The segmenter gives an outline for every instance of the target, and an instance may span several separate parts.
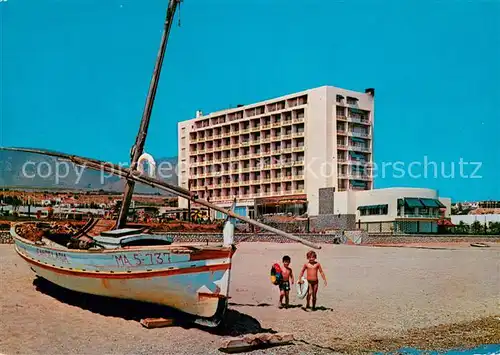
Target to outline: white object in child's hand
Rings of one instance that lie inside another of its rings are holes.
[[[304,299],[307,294],[309,286],[307,279],[304,277],[302,277],[301,281],[302,281],[301,283],[297,283],[296,288],[297,293],[297,297],[300,299]]]

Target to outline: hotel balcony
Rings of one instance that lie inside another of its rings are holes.
[[[354,186],[352,185],[348,188],[351,190],[359,191],[363,191],[367,189],[366,188],[365,186]]]
[[[282,122],[282,126],[285,126],[292,125],[293,122],[292,119],[287,119],[289,120],[283,120]]]
[[[286,154],[287,153],[291,153],[293,152],[293,148],[289,147],[291,148],[286,148],[282,149],[282,152]]]
[[[221,139],[222,137],[222,135],[220,134],[216,135],[215,136],[214,134],[213,139]]]
[[[299,146],[297,147],[293,147],[292,150],[293,152],[297,152],[304,151],[305,147],[303,146]]]
[[[372,179],[370,175],[368,174],[363,174],[353,172],[349,173],[349,179],[360,180],[371,181]]]
[[[371,151],[370,148],[366,147],[364,147],[356,145],[349,145],[349,149],[354,151],[369,152]]]
[[[337,120],[342,121],[347,121],[347,117],[343,116],[337,116],[337,118],[336,116]]]
[[[357,132],[353,131],[349,131],[349,136],[355,137],[368,138],[371,136],[369,133]]]
[[[341,130],[337,129],[337,135],[347,135],[347,132],[345,130]]]
[[[277,128],[275,127],[280,127],[281,126],[281,122],[274,122],[276,123],[272,123],[272,127]]]
[[[293,180],[304,180],[304,175],[294,175],[293,178]]]
[[[304,122],[304,117],[297,117],[293,119],[293,123],[299,123]]]
[[[304,132],[294,132],[292,135],[293,138],[297,138],[304,137]]]
[[[349,147],[345,144],[337,144],[337,148],[343,150],[347,150],[348,148]]]
[[[262,129],[258,126],[256,127],[251,127],[250,130],[252,132],[258,132]]]
[[[241,130],[241,134],[245,134],[250,133],[251,129],[250,131],[250,128],[245,129]]]
[[[267,143],[271,142],[271,137],[267,137],[265,138],[261,138],[261,142],[263,143]]]
[[[354,117],[348,117],[347,120],[349,122],[362,124],[367,125],[371,125],[371,124],[370,120]]]
[[[270,124],[265,124],[267,125],[262,125],[261,128],[261,130],[266,130],[271,128],[273,126]]]
[[[441,217],[439,213],[435,214],[430,213],[424,214],[418,214],[414,213],[412,214],[406,214],[397,216],[396,218],[408,218],[427,219],[440,219]]]
[[[292,138],[292,134],[286,134],[282,136],[282,140],[287,140]]]

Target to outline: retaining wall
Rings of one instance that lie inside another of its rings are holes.
[[[362,245],[385,244],[403,243],[454,242],[493,242],[500,243],[500,236],[486,236],[454,235],[440,236],[432,235],[406,236],[384,235],[368,235],[360,231],[346,231],[344,235],[355,242],[361,242]],[[207,241],[211,243],[222,241],[222,235],[210,233],[168,233],[174,238],[174,242],[190,242],[203,243]],[[295,242],[283,237],[273,234],[235,234],[235,242],[262,242],[285,243],[295,243]],[[294,234],[312,242],[323,244],[333,244],[336,237],[342,234]],[[0,244],[9,244],[13,242],[9,232],[0,231]]]
[[[438,243],[461,242],[468,242],[472,243],[483,242],[491,242],[500,243],[500,235],[444,235],[405,235],[379,234],[375,235],[371,234],[363,238],[362,244],[366,245],[377,244],[386,244],[409,243]]]

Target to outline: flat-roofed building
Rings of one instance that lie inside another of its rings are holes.
[[[368,167],[373,160],[374,89],[368,89],[364,92],[357,92],[329,86],[324,86],[256,103],[207,114],[197,112],[196,117],[178,124],[179,144],[179,181],[180,185],[221,206],[229,207],[236,197],[237,202],[236,213],[253,217],[256,211],[260,213],[287,213],[317,215],[319,210],[319,188],[333,187],[336,191],[369,190],[373,188],[373,179]],[[187,207],[187,200],[179,199],[179,207]]]

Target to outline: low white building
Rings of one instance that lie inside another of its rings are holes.
[[[346,216],[355,217],[356,227],[373,232],[432,233],[436,233],[438,228],[438,220],[442,218],[449,218],[451,214],[451,199],[439,196],[436,190],[421,188],[386,188],[362,191],[351,191],[333,192],[333,209],[329,208],[337,217]]]

